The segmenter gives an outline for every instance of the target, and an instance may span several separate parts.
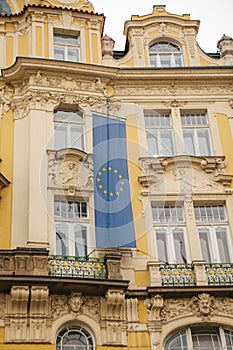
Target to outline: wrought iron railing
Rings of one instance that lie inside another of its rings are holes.
[[[213,263],[211,264],[206,264],[205,267],[206,272],[208,279],[208,284],[211,285],[222,285],[220,286],[227,285],[233,285],[233,264],[221,263]]]
[[[48,256],[48,272],[50,276],[70,277],[81,278],[106,279],[106,271],[105,262],[104,258],[96,258],[74,257],[69,257],[54,255]]]
[[[195,277],[192,265],[190,264],[163,264],[165,265],[160,265],[160,267],[161,281],[163,286],[191,286],[195,285]]]

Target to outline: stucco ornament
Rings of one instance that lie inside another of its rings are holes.
[[[198,294],[197,298],[195,295],[192,299],[191,299],[193,303],[192,307],[195,314],[205,320],[208,319],[215,314],[215,301],[214,297],[206,293],[201,293],[203,294]]]
[[[71,293],[71,296],[68,302],[69,304],[70,311],[76,315],[80,314],[81,313],[81,309],[83,302],[84,304],[84,299],[81,293]]]
[[[156,295],[150,299],[146,299],[144,303],[146,309],[148,313],[149,313],[148,318],[149,321],[156,320],[160,320],[161,317],[160,316],[161,310],[164,304],[164,302],[163,298],[159,295],[158,294]]]

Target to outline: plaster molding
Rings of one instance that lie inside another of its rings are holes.
[[[226,187],[230,186],[233,176],[226,174],[226,165],[224,156],[216,157],[215,156],[209,157],[181,156],[174,156],[176,157],[158,158],[140,158],[140,165],[142,170],[142,174],[139,178],[139,182],[145,187],[150,189],[151,193],[159,191],[160,192],[171,192],[175,191],[186,194],[190,193],[209,192],[210,187],[217,192],[223,192]]]
[[[75,195],[79,191],[94,191],[93,178],[93,159],[91,155],[88,155],[84,152],[77,150],[67,149],[62,152],[60,151],[48,151],[48,187],[54,189],[61,189],[66,192],[70,195]]]

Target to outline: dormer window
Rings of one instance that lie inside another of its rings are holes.
[[[181,49],[176,45],[172,43],[168,42],[158,42],[149,47],[150,66],[153,67],[181,67],[182,65],[182,56]]]
[[[79,62],[80,60],[80,47],[79,36],[77,35],[72,35],[64,33],[54,33],[54,58],[57,60],[75,62]]]

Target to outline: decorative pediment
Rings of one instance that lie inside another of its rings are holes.
[[[48,151],[48,187],[53,189],[62,190],[69,195],[74,195],[78,192],[83,191],[93,191],[93,161],[92,156],[80,150],[74,149],[63,149],[65,150],[53,151]]]
[[[145,187],[149,189],[152,192],[169,193],[190,193],[188,192],[196,193],[209,192],[211,188],[218,192],[220,191],[224,191],[224,187],[230,185],[232,180],[232,175],[226,174],[226,165],[224,156],[216,157],[206,157],[184,156],[175,156],[177,157],[157,158],[141,158],[140,163],[142,170],[142,174],[139,178],[139,182]]]

